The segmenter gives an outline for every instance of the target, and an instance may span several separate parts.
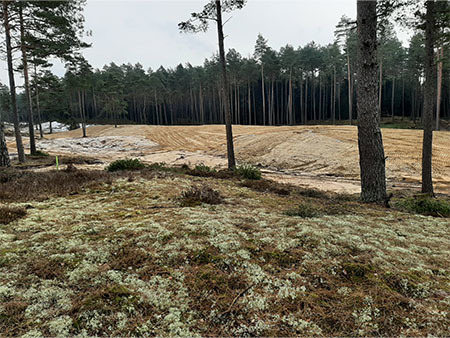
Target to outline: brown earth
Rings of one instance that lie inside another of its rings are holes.
[[[241,163],[246,162],[263,165],[267,175],[278,180],[305,186],[317,186],[323,189],[352,193],[359,192],[359,169],[357,139],[357,128],[353,126],[324,126],[271,127],[263,126],[233,126],[237,159]],[[115,128],[111,126],[96,126],[88,128],[88,140],[81,138],[81,130],[77,130],[45,136],[45,140],[37,143],[43,150],[53,154],[64,153],[90,155],[108,162],[118,158],[131,157],[138,157],[147,162],[164,162],[168,164],[178,164],[187,163],[191,165],[202,163],[215,167],[226,167],[226,150],[224,126],[218,125],[192,126],[158,126],[128,125]],[[405,129],[383,129],[383,138],[387,160],[387,176],[391,187],[407,184],[415,188],[420,181],[421,169],[421,153],[422,131]],[[450,193],[450,132],[442,131],[434,133],[433,160],[433,174],[437,192]]]

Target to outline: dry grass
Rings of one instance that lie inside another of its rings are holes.
[[[79,193],[84,189],[90,186],[108,182],[111,182],[112,176],[103,171],[72,170],[56,170],[41,172],[37,172],[11,169],[0,170],[0,200],[5,201],[21,201],[42,200],[52,196],[64,196]]]

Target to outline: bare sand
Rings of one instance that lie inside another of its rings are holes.
[[[267,177],[294,184],[306,186],[313,186],[323,189],[351,193],[359,193],[359,169],[357,139],[357,128],[353,126],[288,126],[278,127],[256,126],[233,126],[237,160],[241,163],[247,162],[261,165]],[[225,128],[221,125],[187,126],[155,126],[133,125],[115,127],[107,125],[87,128],[88,138],[82,139],[81,130],[77,130],[49,135],[37,142],[38,148],[53,154],[71,154],[90,155],[106,162],[125,157],[137,157],[146,162],[163,162],[174,165],[185,163],[191,165],[202,163],[214,167],[226,167],[226,157]],[[382,129],[386,156],[387,175],[390,186],[402,186],[406,184],[416,187],[420,181],[421,165],[422,130]],[[450,131],[434,132],[433,161],[433,175],[437,191],[450,194]],[[14,151],[14,143],[10,142],[11,150]]]

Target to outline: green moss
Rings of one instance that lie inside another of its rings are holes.
[[[349,262],[351,263],[343,263],[342,265],[344,277],[348,278],[354,282],[363,282],[363,281],[368,279],[370,275],[370,274],[374,273],[375,270],[373,266],[369,264],[359,263]]]

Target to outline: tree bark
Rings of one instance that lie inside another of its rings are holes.
[[[30,154],[32,155],[36,153],[36,148],[33,117],[32,102],[29,80],[28,64],[26,47],[25,42],[25,30],[24,25],[22,4],[20,4],[19,7],[20,36],[20,40],[22,57],[24,80],[25,93],[27,105],[28,121],[29,130],[30,148]]]
[[[358,71],[357,94],[358,128],[358,140],[360,160],[361,182],[361,200],[365,202],[382,202],[386,200],[385,158],[381,131],[379,127],[377,104],[378,99],[377,58],[377,22],[376,1],[357,0],[357,7],[358,41]]]
[[[433,194],[432,169],[432,158],[433,120],[433,114],[436,97],[435,93],[436,87],[436,78],[434,53],[435,27],[435,4],[434,0],[427,0],[426,5],[425,28],[425,74],[424,97],[423,124],[424,129],[423,136],[422,163],[422,192],[424,193]]]
[[[378,117],[379,121],[381,121],[381,117],[382,113],[381,114],[382,104],[382,93],[383,85],[382,87],[383,73],[383,62],[381,59],[379,67],[379,84],[378,104]]]
[[[392,83],[391,103],[391,119],[393,123],[394,121],[394,115],[395,97],[395,78],[393,78]]]
[[[0,120],[0,167],[9,167],[10,165],[10,159],[8,151],[4,133],[4,128],[3,121]]]
[[[87,136],[86,131],[86,127],[85,120],[84,111],[82,103],[81,93],[81,89],[78,89],[78,102],[80,114],[82,127],[82,131],[83,137],[85,137]]]
[[[436,113],[436,130],[440,130],[440,117],[442,94],[442,80],[443,66],[443,62],[444,52],[443,47],[440,47],[438,51],[438,69],[437,88],[437,92]]]
[[[263,117],[263,125],[266,125],[266,106],[265,93],[265,89],[264,72],[264,67],[262,63],[261,68],[262,86],[262,103],[263,111],[262,109]]]
[[[228,168],[231,169],[236,166],[234,151],[233,138],[232,130],[230,109],[229,104],[228,81],[226,67],[223,30],[221,0],[216,0],[217,20],[218,39],[219,45],[219,55],[222,71],[223,84],[222,89],[224,97],[225,107],[225,120],[226,134],[227,146]]]
[[[349,53],[348,46],[347,48],[347,58],[348,78],[348,98],[349,106],[348,110],[349,114],[349,120],[350,124],[352,124],[353,110],[353,100],[352,96],[353,88],[352,82],[351,69]]]
[[[37,67],[35,63],[34,67],[35,79],[35,84],[36,100],[36,104],[38,121],[40,136],[40,138],[43,138],[43,133],[41,117],[40,110],[39,90],[38,85],[37,79],[38,79],[37,71]]]

